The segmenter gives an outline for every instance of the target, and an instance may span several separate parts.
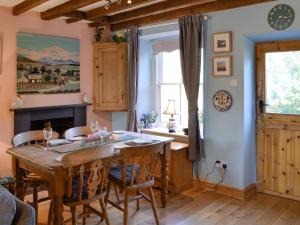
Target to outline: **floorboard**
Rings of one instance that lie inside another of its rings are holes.
[[[158,192],[156,195],[158,206],[158,214],[162,225],[300,225],[300,202],[270,195],[258,193],[248,200],[244,201],[238,200],[212,192],[205,191],[200,188],[193,188],[175,196],[170,196],[167,209],[161,209]],[[155,223],[150,204],[142,200],[140,209],[137,213],[135,202],[130,203],[129,220],[129,225],[154,225]],[[123,225],[123,213],[108,205],[108,213],[112,225]],[[39,204],[39,225],[46,225],[49,203],[49,201]],[[91,214],[87,221],[87,225],[92,225],[101,224],[99,217]],[[64,218],[66,219],[70,218],[70,210],[65,207]],[[79,219],[79,225],[82,225],[82,219]],[[94,206],[98,207],[97,203],[94,203]],[[81,207],[77,211],[82,212]]]

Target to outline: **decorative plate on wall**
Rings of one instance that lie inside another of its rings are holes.
[[[232,97],[228,91],[224,90],[220,90],[216,92],[213,97],[213,104],[215,108],[219,111],[224,112],[230,109],[232,105],[233,99],[232,101]]]
[[[279,4],[277,5],[271,9],[268,15],[268,22],[271,27],[276,30],[284,30],[291,26],[294,21],[295,17],[295,13],[292,7],[286,4]]]

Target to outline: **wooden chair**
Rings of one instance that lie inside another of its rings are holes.
[[[115,168],[111,168],[109,172],[109,181],[107,193],[105,197],[105,204],[109,203],[118,209],[124,212],[124,225],[128,225],[128,207],[129,197],[132,196],[132,199],[137,201],[137,210],[139,210],[139,199],[143,198],[150,202],[151,204],[155,219],[157,225],[159,225],[159,221],[158,217],[156,204],[153,192],[152,187],[154,183],[154,173],[155,167],[162,151],[163,151],[163,144],[161,143],[140,146],[128,147],[121,150],[120,155],[123,161],[122,166],[116,166]],[[111,185],[116,185],[119,189],[124,191],[124,200],[115,202],[109,200],[110,189]],[[149,193],[149,197],[142,191],[147,190]],[[124,207],[119,206],[124,202]]]
[[[83,224],[85,225],[89,211],[99,216],[104,219],[107,225],[110,224],[106,209],[104,202],[104,196],[106,192],[108,180],[108,174],[110,158],[113,154],[114,150],[112,145],[105,145],[96,149],[84,150],[70,153],[62,157],[62,161],[64,168],[68,169],[66,192],[64,203],[66,206],[70,207],[72,215],[72,224],[77,225],[77,214],[76,207],[82,205],[83,205]],[[90,202],[98,200],[100,204],[101,212],[90,206]],[[51,211],[48,222],[52,220],[52,215],[53,205],[51,201],[50,207]]]
[[[29,186],[33,187],[33,200],[32,204],[35,210],[36,220],[36,224],[38,224],[38,203],[49,199],[49,198],[38,199],[38,188],[42,185],[48,186],[48,181],[40,177],[39,175],[26,171],[26,175],[23,179],[25,183],[25,190]],[[43,133],[43,130],[37,130],[33,131],[30,131],[17,134],[13,139],[12,142],[15,147],[26,145],[33,143],[35,144],[40,143],[44,143],[45,141]],[[59,136],[58,132],[53,131],[52,138],[56,140]]]
[[[68,139],[79,136],[86,136],[91,133],[91,129],[87,126],[79,126],[81,127],[77,127],[71,128],[65,131],[64,136],[67,140]]]

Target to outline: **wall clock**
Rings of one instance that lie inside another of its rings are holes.
[[[271,9],[268,15],[268,22],[271,27],[276,30],[284,30],[291,26],[294,21],[295,17],[295,13],[292,7],[288,5],[284,4],[280,4],[278,5],[277,5]]]
[[[233,100],[229,92],[224,90],[220,90],[216,92],[213,97],[213,104],[215,108],[219,111],[224,112],[230,109],[232,105]]]

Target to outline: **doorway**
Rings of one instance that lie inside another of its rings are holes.
[[[277,195],[298,200],[300,200],[300,41],[287,41],[281,42],[260,43],[256,44],[256,110],[257,118],[256,122],[257,128],[257,191]]]

